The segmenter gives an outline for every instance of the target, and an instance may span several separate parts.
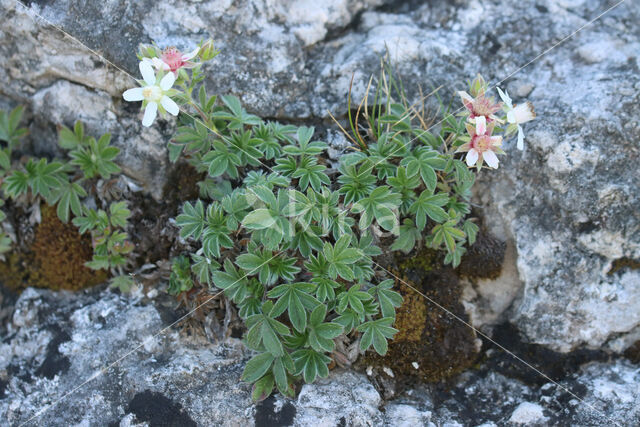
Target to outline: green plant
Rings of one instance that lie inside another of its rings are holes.
[[[123,273],[123,268],[126,264],[126,256],[133,248],[125,231],[129,212],[124,202],[112,203],[107,210],[87,208],[82,202],[94,191],[95,183],[98,178],[109,179],[121,169],[112,161],[119,154],[119,149],[110,145],[110,134],[106,134],[97,139],[86,134],[82,123],[78,121],[72,129],[60,125],[58,143],[62,149],[67,150],[68,160],[53,160],[28,158],[23,165],[11,162],[11,151],[17,147],[20,138],[27,134],[26,129],[18,129],[22,114],[22,108],[16,108],[8,115],[0,110],[0,138],[7,142],[7,146],[0,150],[0,161],[3,195],[23,204],[39,204],[41,199],[51,206],[56,206],[57,215],[64,224],[71,220],[81,233],[90,232],[93,239],[94,257],[85,265],[96,270],[105,269],[117,274],[112,280],[112,284],[124,290],[132,284],[132,279]],[[0,235],[0,252],[10,250],[10,241],[4,233]],[[0,221],[4,220],[4,214],[0,213]]]
[[[200,248],[193,256],[190,274],[186,255],[175,260],[170,287],[172,293],[205,284],[221,289],[235,303],[248,328],[245,343],[258,353],[246,364],[243,379],[254,384],[253,398],[262,400],[276,388],[285,395],[293,395],[293,383],[301,377],[306,383],[327,375],[335,338],[342,336],[360,340],[361,352],[371,348],[384,355],[394,334],[395,309],[402,303],[402,297],[375,267],[374,258],[385,249],[409,252],[422,245],[447,251],[445,262],[457,267],[465,251],[464,243],[474,241],[478,226],[465,218],[471,211],[469,201],[475,176],[468,166],[496,165],[500,139],[491,135],[496,123],[494,101],[484,98],[485,84],[477,78],[471,85],[475,101],[462,98],[473,117],[457,117],[442,107],[443,125],[431,133],[426,115],[407,102],[401,82],[394,78],[387,63],[383,64],[371,109],[366,95],[354,116],[351,111],[351,94],[348,98],[349,136],[356,150],[342,156],[336,171],[327,167],[326,143],[314,140],[314,128],[268,123],[246,111],[234,96],[209,96],[202,81],[199,61],[191,75],[181,67],[176,85],[182,89],[173,95],[187,113],[178,115],[179,128],[168,146],[172,162],[182,156],[198,171],[208,175],[200,184],[200,200],[185,203],[176,220],[181,236]],[[486,118],[474,106],[476,101],[491,108]],[[465,165],[454,150],[468,152]]]

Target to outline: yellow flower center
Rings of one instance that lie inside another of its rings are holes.
[[[152,102],[159,102],[163,95],[162,90],[159,86],[153,85],[155,86],[147,86],[143,88],[142,92],[143,96],[147,101]]]

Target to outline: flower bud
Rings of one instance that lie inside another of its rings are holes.
[[[214,47],[214,43],[212,39],[210,39],[203,43],[199,51],[199,55],[202,61],[207,61],[213,59],[219,52]]]
[[[474,98],[476,97],[483,96],[486,91],[487,87],[487,85],[483,77],[479,74],[478,74],[476,78],[471,82],[470,87],[470,93]]]

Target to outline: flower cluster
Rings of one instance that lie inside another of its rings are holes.
[[[533,109],[533,105],[529,102],[515,106],[508,94],[497,88],[499,95],[503,102],[496,102],[493,97],[486,97],[487,85],[482,76],[478,75],[470,85],[470,93],[459,91],[458,93],[466,110],[463,114],[468,115],[466,127],[468,133],[467,142],[457,148],[457,152],[466,152],[466,162],[469,167],[475,166],[480,170],[484,162],[491,168],[497,168],[499,164],[498,155],[506,154],[501,147],[504,136],[496,136],[492,135],[497,125],[508,123],[504,137],[508,137],[517,132],[517,148],[521,150],[524,148],[524,133],[521,125],[535,118],[535,113]],[[506,117],[501,118],[495,115],[501,110],[506,113]]]
[[[143,80],[138,81],[140,87],[129,89],[123,93],[123,98],[127,101],[143,101],[142,105],[145,110],[141,124],[146,127],[150,127],[157,115],[158,111],[162,114],[166,112],[174,116],[178,115],[180,108],[173,98],[184,97],[183,92],[173,88],[176,81],[188,94],[190,85],[188,75],[179,73],[183,69],[194,68],[200,64],[195,60],[206,61],[211,59],[219,53],[213,48],[213,40],[209,40],[188,53],[183,53],[175,47],[171,47],[161,50],[154,45],[149,46],[141,45],[138,56],[140,60],[139,67]],[[153,68],[157,70],[157,75]]]

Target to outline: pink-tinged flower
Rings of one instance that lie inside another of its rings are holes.
[[[507,93],[502,91],[500,88],[497,88],[499,94],[504,103],[504,110],[507,114],[507,122],[510,124],[506,134],[511,134],[510,130],[516,128],[518,133],[517,142],[517,148],[522,151],[524,147],[523,141],[524,139],[524,133],[521,124],[525,123],[534,119],[536,116],[532,103],[528,102],[514,106],[511,99]]]
[[[176,73],[181,68],[193,68],[196,64],[190,61],[198,55],[200,49],[199,47],[188,53],[184,54],[174,47],[169,47],[162,52],[159,58],[155,57],[150,59],[154,67],[159,70],[170,71]]]
[[[149,127],[153,123],[159,109],[162,114],[165,111],[175,116],[179,114],[179,106],[167,95],[175,81],[175,75],[169,72],[160,79],[158,79],[149,63],[144,61],[139,64],[140,71],[144,81],[140,82],[142,87],[129,89],[123,93],[123,98],[127,101],[143,101],[145,111],[142,122],[142,126]]]
[[[481,169],[484,160],[489,167],[496,169],[499,165],[499,161],[496,154],[505,154],[501,148],[502,140],[502,136],[492,136],[493,129],[495,125],[495,121],[488,124],[484,116],[477,116],[475,120],[475,126],[467,122],[466,127],[470,137],[470,141],[459,147],[455,152],[467,152],[466,158],[466,162],[469,167],[476,165],[478,169]]]
[[[464,106],[466,107],[470,114],[469,118],[473,121],[477,117],[484,116],[487,122],[496,121],[501,121],[494,114],[502,108],[502,103],[495,103],[493,97],[487,98],[482,94],[474,98],[465,91],[458,91],[458,94],[461,98]]]

